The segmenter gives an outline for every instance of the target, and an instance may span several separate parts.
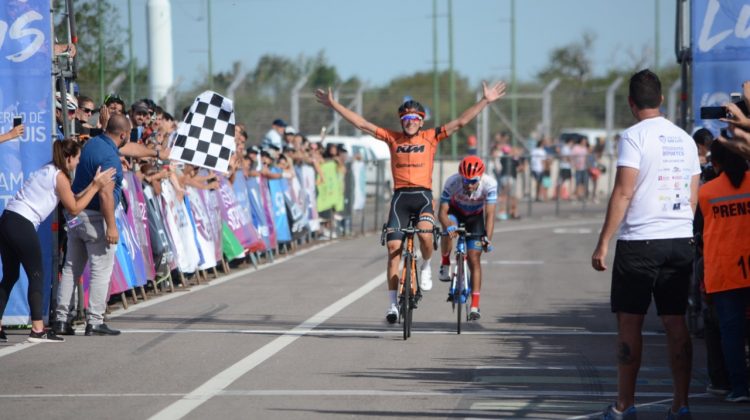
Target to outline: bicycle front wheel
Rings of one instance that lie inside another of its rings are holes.
[[[411,283],[412,271],[412,259],[411,255],[407,255],[404,260],[405,268],[405,275],[403,281],[403,303],[402,307],[403,323],[403,339],[405,340],[410,336],[412,316],[412,299],[413,299]]]
[[[465,274],[463,261],[465,257],[462,255],[458,255],[457,260],[456,285],[454,297],[454,302],[457,307],[456,313],[457,317],[457,334],[461,334],[462,314],[462,309],[464,305],[461,301],[464,293],[464,284],[465,286],[464,278]]]

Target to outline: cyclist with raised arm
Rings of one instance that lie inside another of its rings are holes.
[[[469,320],[480,320],[479,306],[481,283],[481,269],[480,258],[483,251],[490,252],[493,248],[491,242],[494,226],[494,213],[497,200],[497,181],[491,176],[485,174],[485,165],[478,156],[467,156],[460,163],[458,172],[447,179],[441,195],[438,219],[448,235],[441,238],[441,262],[439,279],[444,282],[450,282],[450,256],[453,239],[457,236],[456,229],[461,223],[470,237],[466,239],[467,258],[471,280],[472,299],[469,315]]]
[[[371,123],[355,112],[342,105],[334,99],[330,88],[326,91],[318,88],[316,95],[318,102],[332,109],[358,129],[388,144],[391,157],[391,167],[394,183],[394,193],[392,197],[387,226],[396,229],[407,226],[411,215],[418,216],[417,229],[428,230],[434,226],[434,214],[432,198],[432,178],[434,158],[439,142],[453,134],[476,117],[486,105],[501,98],[505,92],[505,83],[499,82],[490,87],[483,83],[483,98],[465,111],[456,119],[442,126],[427,130],[423,130],[425,115],[424,107],[416,101],[410,100],[403,103],[398,109],[402,132],[381,128]],[[387,235],[388,260],[387,275],[389,306],[385,317],[389,323],[395,323],[398,319],[397,289],[403,232],[392,232]],[[420,287],[426,291],[432,288],[430,261],[432,253],[432,233],[419,233],[420,247],[422,262],[420,269]]]

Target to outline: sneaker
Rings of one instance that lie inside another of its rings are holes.
[[[448,282],[451,280],[450,271],[450,265],[441,265],[439,271],[439,280],[443,282]]]
[[[52,324],[52,328],[53,332],[57,335],[75,335],[75,332],[71,325],[66,322],[58,321]]]
[[[602,420],[637,420],[637,414],[635,406],[632,406],[622,412],[616,411],[615,404],[611,404],[613,405],[608,406],[602,415]]]
[[[28,341],[34,343],[60,343],[66,340],[62,337],[56,335],[54,331],[50,329],[48,329],[41,332],[36,332],[32,330],[29,335]]]
[[[730,389],[726,388],[719,387],[709,383],[706,388],[706,392],[713,395],[720,396],[725,396],[730,393]]]
[[[113,336],[120,335],[121,331],[109,328],[106,324],[102,323],[97,325],[87,324],[85,331],[85,336],[102,336],[106,335]]]
[[[386,319],[389,324],[393,324],[397,322],[399,314],[399,310],[397,305],[394,303],[392,303],[386,313]]]
[[[748,395],[747,390],[745,393],[741,393],[732,391],[728,394],[724,400],[724,401],[729,402],[734,402],[738,403],[743,402],[750,402],[750,395]]]
[[[474,321],[480,320],[481,316],[479,308],[475,307],[473,307],[470,309],[469,316],[469,320]]]
[[[420,280],[419,284],[421,289],[427,291],[431,290],[432,288],[431,267],[429,263],[423,263],[420,270]]]
[[[6,342],[8,341],[7,336],[4,329],[0,329],[0,342]]]
[[[687,406],[684,406],[679,409],[677,413],[673,413],[669,407],[667,414],[665,418],[667,420],[693,420],[689,409]]]

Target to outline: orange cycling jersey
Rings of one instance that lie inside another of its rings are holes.
[[[704,280],[706,292],[713,293],[740,288],[750,287],[750,242],[746,240],[750,227],[750,172],[747,172],[740,188],[734,188],[725,173],[700,187],[698,196],[700,209],[704,219],[703,237],[704,241]]]
[[[443,126],[438,128],[420,131],[412,137],[408,137],[403,133],[380,128],[375,131],[375,137],[387,143],[390,149],[392,174],[394,182],[394,189],[413,187],[420,187],[432,190],[432,177],[435,153],[439,142],[448,137]]]

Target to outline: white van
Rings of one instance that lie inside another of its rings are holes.
[[[376,190],[375,185],[377,178],[377,173],[376,164],[384,166],[384,184],[381,188],[381,192],[388,200],[392,191],[392,176],[390,168],[390,152],[388,147],[385,142],[376,139],[368,135],[364,135],[359,137],[327,135],[322,142],[324,147],[330,144],[342,144],[347,151],[350,157],[360,154],[366,164],[367,172],[367,194],[374,194]],[[309,142],[320,143],[320,135],[312,135],[308,137]]]

